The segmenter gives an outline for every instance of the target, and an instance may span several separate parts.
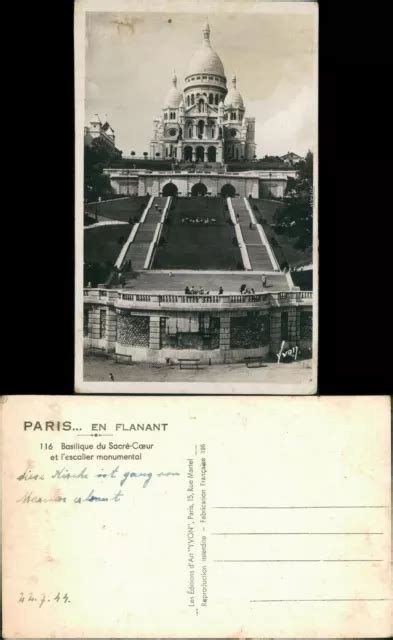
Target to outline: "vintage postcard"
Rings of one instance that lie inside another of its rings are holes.
[[[79,0],[75,5],[76,166],[76,332],[75,390],[81,392],[142,393],[309,394],[317,390],[318,200],[317,176],[318,4],[311,2],[273,2],[200,0],[153,2],[146,0]]]
[[[390,400],[386,397],[298,397],[216,398],[198,397],[31,397],[5,397],[1,406],[3,518],[3,634],[5,638],[346,638],[389,637],[392,631],[390,428]]]

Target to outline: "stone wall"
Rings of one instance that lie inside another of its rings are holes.
[[[218,173],[197,173],[193,172],[185,173],[167,171],[163,172],[140,173],[129,176],[125,175],[119,175],[118,169],[109,170],[111,185],[116,194],[127,195],[137,195],[141,196],[147,193],[158,197],[162,192],[163,186],[170,181],[177,185],[180,197],[189,195],[194,184],[201,181],[206,185],[209,195],[215,196],[219,195],[223,185],[228,183],[233,185],[238,195],[247,197],[251,194],[253,198],[264,197],[283,197],[287,182],[286,172],[280,171],[282,175],[270,178],[267,172],[262,172],[263,176],[257,174],[251,176],[246,173],[239,172],[216,174]],[[295,173],[288,170],[288,173]]]
[[[254,355],[266,355],[269,351],[274,357],[278,352],[283,340],[290,345],[298,345],[302,351],[312,349],[312,307],[289,306],[264,310],[238,311],[174,311],[164,312],[156,311],[115,309],[111,304],[86,304],[84,315],[84,345],[86,349],[99,349],[103,351],[130,356],[135,361],[162,362],[180,357],[196,357],[203,362],[217,363],[241,361],[244,357]]]
[[[149,347],[150,331],[150,316],[128,315],[120,313],[117,318],[117,343],[123,345],[127,345],[139,347]]]
[[[281,198],[284,196],[287,180],[285,179],[275,179],[269,180],[268,178],[264,178],[259,180],[259,197],[262,198],[276,197]]]
[[[115,178],[111,178],[111,186],[114,192],[115,193],[124,196],[138,196],[138,180],[137,175],[129,178]]]
[[[312,315],[312,311],[308,311],[299,310],[299,339],[304,340],[312,340],[312,326],[313,320]]]
[[[166,184],[171,182],[177,187],[179,196],[187,196],[191,194],[192,187],[197,183],[201,182],[206,186],[208,195],[215,196],[220,196],[222,187],[227,184],[231,184],[235,189],[237,195],[247,197],[251,194],[253,198],[259,198],[259,182],[258,178],[243,175],[235,176],[228,174],[217,175],[201,174],[181,174],[177,173],[170,174],[165,174],[139,175],[138,188],[138,195],[144,195],[148,193],[153,196],[157,196],[161,195],[163,189]]]
[[[85,309],[84,320],[84,345],[93,348],[106,350],[107,344],[108,309],[104,306],[100,305],[93,305],[89,308]]]
[[[161,341],[162,348],[187,349],[215,350],[219,348],[220,344],[220,318],[202,313],[194,313],[192,314],[171,314],[170,316],[162,317],[160,321]]]
[[[268,345],[270,333],[269,321],[269,317],[268,313],[253,312],[249,312],[245,315],[230,318],[230,349],[243,349],[256,348]]]

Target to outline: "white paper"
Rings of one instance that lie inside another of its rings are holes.
[[[113,638],[138,637],[387,637],[391,631],[390,504],[390,406],[388,398],[363,397],[299,398],[206,398],[10,397],[2,404],[3,468],[3,596],[5,637]],[[131,455],[129,460],[98,459],[98,456]]]

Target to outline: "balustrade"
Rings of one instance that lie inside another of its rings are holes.
[[[83,294],[84,298],[86,302],[101,302],[112,304],[116,306],[117,303],[121,304],[133,303],[139,306],[144,306],[139,303],[147,303],[157,306],[172,304],[181,306],[198,305],[215,305],[219,306],[232,305],[244,306],[264,303],[268,305],[272,303],[278,305],[298,304],[303,302],[312,303],[313,291],[301,291],[271,292],[252,294],[181,294],[166,292],[165,293],[129,292],[114,290],[85,288]]]

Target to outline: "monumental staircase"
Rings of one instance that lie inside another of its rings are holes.
[[[159,225],[166,205],[170,204],[167,197],[151,197],[145,209],[139,222],[134,228],[119,257],[116,265],[120,268],[129,260],[131,260],[132,270],[135,271],[142,270],[145,266],[157,229]]]
[[[263,243],[260,232],[252,219],[250,212],[243,197],[233,197],[231,199],[233,210],[243,238],[243,242],[246,248],[250,262],[252,270],[259,271],[273,271],[277,268],[273,261],[266,244]],[[269,246],[270,252],[272,251]]]

